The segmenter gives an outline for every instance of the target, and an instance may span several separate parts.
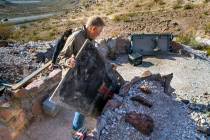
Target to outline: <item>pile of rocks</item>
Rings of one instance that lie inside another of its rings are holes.
[[[195,122],[197,126],[197,130],[205,135],[210,136],[210,113],[209,115],[210,109],[210,104],[209,100],[210,98],[210,94],[206,93],[205,93],[202,95],[193,97],[193,98],[189,100],[183,99],[180,100],[187,105],[191,112],[191,117]]]
[[[24,44],[10,44],[5,47],[0,47],[0,82],[9,83],[13,84],[18,82],[38,68],[44,63],[51,59],[53,51],[56,41],[51,41],[49,42],[31,42]]]
[[[96,46],[103,56],[109,59],[114,60],[118,57],[123,54],[127,54],[129,50],[130,44],[130,43],[129,39],[121,37],[113,37],[115,38],[110,38],[99,40],[98,39],[98,44],[96,44]]]
[[[169,90],[165,89],[171,89],[167,86],[169,86],[172,75],[162,76],[158,74],[154,75],[145,74],[149,76],[140,78],[135,78],[130,82],[124,85],[121,89],[119,95],[114,96],[114,98],[108,102],[97,124],[97,140],[115,140],[119,139],[124,140],[138,140],[142,139],[146,140],[153,139],[166,139],[183,140],[200,138],[204,138],[204,136],[196,132],[196,123],[191,119],[190,115],[190,111],[186,105],[182,102],[176,100],[170,94]]]

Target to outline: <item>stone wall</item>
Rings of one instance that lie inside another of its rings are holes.
[[[47,98],[52,91],[55,89],[62,77],[61,70],[57,69],[51,72],[50,72],[48,76],[37,79],[28,84],[27,86],[16,91],[12,91],[11,90],[12,94],[10,102],[10,107],[6,108],[0,108],[0,140],[12,140],[19,136],[23,130],[29,125],[31,120],[34,119],[41,117],[43,115],[42,104],[43,100]]]

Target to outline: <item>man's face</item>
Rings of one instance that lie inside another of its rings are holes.
[[[89,35],[91,39],[95,39],[99,36],[103,29],[103,27],[102,27],[93,26],[89,27],[88,31],[89,29]]]

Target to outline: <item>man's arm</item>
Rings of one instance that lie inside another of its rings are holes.
[[[62,51],[61,52],[61,58],[63,62],[63,65],[66,66],[74,67],[76,62],[75,61],[74,57],[75,53],[74,55],[75,51],[74,49],[75,43],[75,36],[72,35],[69,37],[68,38]]]
[[[61,52],[61,57],[63,58],[67,58],[71,57],[72,54],[74,54],[74,48],[75,36],[71,35],[72,36],[69,36],[66,42],[62,51]]]

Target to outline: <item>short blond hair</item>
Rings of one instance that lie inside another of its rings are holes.
[[[101,17],[97,16],[92,16],[94,17],[90,17],[86,23],[86,27],[95,26],[101,27],[105,26],[105,24]]]

